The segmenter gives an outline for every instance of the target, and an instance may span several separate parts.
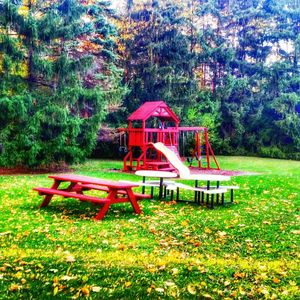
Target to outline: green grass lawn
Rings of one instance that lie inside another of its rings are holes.
[[[135,215],[129,203],[112,206],[103,221],[93,221],[97,208],[88,203],[82,203],[73,199],[66,199],[56,196],[49,206],[41,210],[37,208],[43,198],[31,189],[38,186],[50,187],[53,182],[44,175],[0,176],[0,299],[75,299],[79,298],[102,299],[141,299],[146,297],[158,299],[299,299],[297,280],[299,273],[299,238],[300,162],[246,157],[218,157],[222,169],[259,172],[259,175],[233,177],[232,182],[242,188],[235,193],[235,204],[217,207],[213,210],[190,204],[153,200],[139,201],[144,214]],[[122,167],[122,162],[92,160],[73,168],[76,173],[110,179],[140,180],[137,176],[113,171]],[[183,192],[185,199],[193,197],[191,193]]]

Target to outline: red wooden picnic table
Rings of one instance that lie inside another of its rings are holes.
[[[38,191],[40,195],[46,196],[40,206],[41,207],[46,207],[52,199],[54,195],[59,195],[68,198],[75,198],[81,201],[85,201],[100,205],[102,206],[95,218],[97,220],[103,219],[111,204],[127,202],[130,202],[136,214],[140,214],[141,210],[137,202],[137,199],[149,198],[151,196],[134,193],[132,189],[133,187],[137,187],[140,185],[133,183],[122,182],[100,179],[86,176],[70,174],[61,174],[57,175],[51,175],[47,177],[54,179],[54,184],[49,188],[39,187],[32,190]],[[92,189],[105,191],[108,193],[106,198],[100,198],[83,194],[83,191]],[[62,182],[69,182],[69,184],[66,188],[60,189],[59,187]]]

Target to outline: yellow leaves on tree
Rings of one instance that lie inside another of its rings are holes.
[[[78,46],[77,51],[82,53],[86,52],[93,53],[98,53],[102,46],[96,44],[88,40],[82,40]]]

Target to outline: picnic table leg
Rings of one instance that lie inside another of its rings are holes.
[[[98,213],[94,219],[97,220],[102,220],[106,214],[110,206],[110,203],[108,202],[104,204],[100,209]]]
[[[106,214],[111,204],[111,201],[104,203],[104,204],[100,209],[98,213],[95,218],[95,220],[102,220]],[[117,190],[113,189],[108,192],[107,199],[112,200],[116,199],[118,197]]]
[[[171,190],[171,201],[173,201],[174,194],[174,190]]]
[[[197,202],[200,206],[201,196],[201,192],[199,191],[196,193],[198,194],[197,197]]]
[[[206,203],[208,206],[209,200],[209,194],[207,194],[206,197]],[[207,181],[207,190],[211,189],[210,188],[210,181]]]
[[[106,214],[111,204],[111,201],[110,201],[106,203],[100,208],[99,212],[95,218],[95,220],[102,220]],[[111,190],[110,190],[107,196],[107,199],[112,200],[116,199],[118,197],[117,190],[113,189]]]
[[[159,199],[162,199],[163,189],[163,179],[161,176],[159,186]]]
[[[196,204],[197,200],[198,194],[196,190],[195,189],[194,196],[194,201]],[[199,187],[198,186],[198,180],[195,180],[195,188]]]
[[[70,182],[72,183],[68,186],[66,190],[69,192],[75,191],[75,192],[79,194],[83,194],[83,191],[81,186],[80,185],[80,184],[74,182]]]
[[[145,185],[142,185],[142,194],[145,194]],[[145,183],[145,176],[143,176],[142,182]]]
[[[127,188],[126,190],[128,197],[128,198],[130,202],[133,207],[136,214],[140,214],[141,212],[141,210],[137,202],[136,197],[133,192],[131,188]]]
[[[49,195],[45,195],[45,197],[43,201],[40,205],[39,208],[46,207],[49,203],[54,195],[52,194],[47,194]],[[51,189],[58,189],[59,185],[60,185],[61,181],[57,180],[56,179],[51,187]]]
[[[217,194],[216,197],[216,203],[219,204],[219,194]],[[220,183],[221,182],[217,181],[217,189],[220,187]]]

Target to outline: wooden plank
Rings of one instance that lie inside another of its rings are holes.
[[[93,177],[83,176],[84,175],[68,174],[60,174],[56,175],[51,175],[47,177],[52,178],[56,180],[64,181],[68,181],[72,182],[81,183],[94,184],[104,186],[115,188],[125,189],[129,187],[138,187],[138,184],[120,183],[122,182],[117,181],[105,180]]]
[[[224,185],[218,187],[216,186],[211,186],[211,188],[220,188],[231,189],[235,189],[235,190],[239,189],[239,186],[222,186]]]
[[[206,190],[200,189],[198,190],[206,194],[222,194],[227,192],[227,189],[224,189],[220,188],[218,189],[211,189],[207,190],[206,188]],[[199,189],[195,188],[196,191],[199,191],[197,190]]]
[[[80,186],[84,188],[90,189],[99,190],[107,192],[110,190],[107,187],[103,186],[96,185],[90,184],[81,184]],[[138,193],[134,193],[134,196],[138,199],[150,199],[152,198],[151,195]],[[124,190],[118,190],[116,194],[127,195],[127,192]],[[79,186],[78,184],[77,186]]]
[[[227,189],[223,188],[207,189],[207,187],[193,187],[185,184],[179,183],[175,183],[176,186],[183,189],[195,191],[202,192],[206,194],[221,194],[227,192]]]
[[[91,184],[77,184],[76,187],[76,189],[80,190],[81,189],[86,190],[90,190],[92,189],[100,191],[109,192],[109,188],[106,186],[97,185]]]
[[[92,196],[74,193],[61,190],[60,190],[49,188],[37,187],[39,188],[33,188],[33,190],[37,191],[41,195],[57,195],[62,196],[68,198],[76,198],[82,201],[86,201],[96,203],[108,203],[111,201],[108,199],[104,198],[100,198]]]
[[[149,165],[153,166],[151,165],[156,166],[169,166],[169,163],[167,162],[153,162],[147,161],[147,165]]]

